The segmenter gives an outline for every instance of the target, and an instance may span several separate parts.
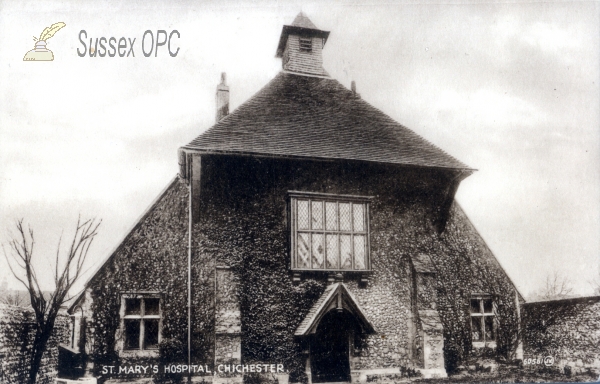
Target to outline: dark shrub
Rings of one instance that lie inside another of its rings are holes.
[[[452,343],[448,343],[444,345],[444,352],[445,368],[448,373],[452,373],[456,372],[458,366],[462,360],[462,352],[460,348],[456,344]]]
[[[186,359],[186,349],[184,343],[176,339],[164,339],[159,344],[159,372],[154,379],[155,383],[181,383],[186,374],[187,373],[166,373],[164,367],[166,366],[187,364]]]

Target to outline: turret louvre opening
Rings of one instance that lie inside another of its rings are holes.
[[[300,38],[300,51],[303,52],[312,52],[312,39],[306,38]]]

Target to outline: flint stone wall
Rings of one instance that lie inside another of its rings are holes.
[[[239,300],[237,291],[238,285],[232,272],[227,268],[217,267],[217,282],[215,324],[215,367],[219,364],[239,364],[241,361],[241,325]]]
[[[367,286],[359,285],[358,276],[346,273],[344,282],[378,332],[362,337],[351,353],[351,370],[396,369],[418,363],[408,336],[418,314],[411,311],[414,300],[411,286],[414,279],[409,259],[423,253],[429,256],[437,273],[437,279],[420,278],[418,297],[421,309],[438,310],[442,328],[428,329],[426,344],[432,357],[431,366],[442,368],[446,357],[456,364],[467,356],[471,349],[469,301],[473,292],[488,292],[497,299],[501,353],[509,352],[517,332],[515,288],[459,206],[452,204],[445,231],[439,234],[434,225],[446,175],[438,171],[348,163],[328,163],[210,156],[202,157],[200,220],[196,232],[205,246],[199,251],[205,259],[213,259],[220,265],[229,266],[239,284],[242,360],[251,363],[255,362],[282,363],[290,373],[290,381],[305,381],[306,347],[293,333],[327,285],[327,272],[305,272],[297,286],[293,282],[290,268],[288,190],[373,196],[370,211],[370,237],[372,270]],[[435,347],[430,343],[435,333]]]
[[[7,384],[17,384],[26,382],[28,378],[32,346],[35,335],[35,326],[33,310],[27,308],[11,306],[0,304],[0,383]],[[38,375],[37,383],[41,384],[52,383],[57,374],[58,358],[58,344],[68,342],[69,334],[69,316],[59,314],[56,319],[54,331],[48,342],[46,350],[43,355]]]
[[[197,213],[192,206],[192,217],[199,216],[192,233],[192,355],[195,363],[212,364],[216,359],[240,358],[246,363],[283,364],[293,382],[306,381],[307,344],[294,336],[294,332],[327,285],[328,273],[316,272],[303,273],[300,283],[294,284],[290,270],[288,192],[292,190],[371,196],[370,238],[372,271],[367,286],[360,284],[357,274],[344,274],[344,282],[378,332],[361,338],[351,354],[353,371],[399,370],[409,365],[419,365],[417,357],[428,346],[434,353],[434,366],[456,364],[469,355],[471,348],[469,302],[472,292],[487,292],[494,295],[498,303],[499,353],[508,351],[516,334],[515,292],[512,284],[458,205],[452,204],[444,233],[436,230],[449,174],[439,171],[356,163],[330,163],[228,157],[208,155],[202,157]],[[120,296],[123,292],[154,291],[162,293],[162,337],[187,342],[187,317],[188,187],[176,180],[161,196],[97,274],[90,285],[93,337],[93,359],[97,375],[103,365],[133,364],[134,360],[115,348],[119,319]],[[416,294],[416,279],[410,263],[411,258],[421,254],[428,255],[436,272],[436,279],[420,279]],[[425,333],[417,310],[438,310],[442,329]],[[421,351],[414,353],[416,340],[408,338],[410,332],[420,336]],[[432,347],[429,337],[441,332],[444,340]],[[149,361],[157,357],[140,357],[140,361]]]
[[[549,356],[554,357],[554,365],[562,368],[566,365],[571,366],[572,371],[584,371],[588,368],[600,374],[600,296],[527,303],[523,305],[522,315],[524,354],[524,360]]]
[[[112,379],[117,377],[131,379],[141,376],[150,377],[153,373],[133,374],[103,374],[103,366],[151,365],[160,363],[158,350],[134,351],[122,351],[119,347],[118,338],[122,334],[120,312],[121,298],[124,293],[141,292],[155,292],[160,293],[162,322],[161,335],[162,341],[173,340],[183,344],[181,353],[186,355],[186,359],[167,359],[164,364],[179,364],[187,361],[187,298],[189,199],[188,187],[178,180],[173,180],[137,224],[90,282],[85,301],[79,304],[85,311],[89,331],[88,340],[91,345],[94,376]],[[192,352],[192,364],[207,365],[212,369],[214,346],[214,264],[209,260],[204,260],[195,252],[192,256]],[[195,244],[201,250],[204,244]]]

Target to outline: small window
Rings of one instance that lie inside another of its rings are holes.
[[[362,271],[370,269],[369,251],[368,198],[357,196],[344,196],[324,194],[309,194],[291,193],[292,268],[298,270],[333,270]]]
[[[85,351],[87,338],[86,334],[87,330],[87,326],[86,317],[82,316],[77,313],[77,314],[71,316],[71,335],[70,346],[74,351],[83,352]],[[81,311],[80,306],[73,311],[77,312]]]
[[[299,41],[300,47],[300,51],[303,52],[312,52],[312,39],[310,38],[300,38]]]
[[[77,316],[71,316],[71,340],[70,347],[75,350],[78,350],[78,348],[80,337],[80,331],[81,317]]]
[[[496,339],[496,328],[494,306],[493,298],[482,296],[478,296],[471,298],[470,303],[471,330],[472,334],[472,340],[475,346],[493,346],[488,344],[494,343]],[[477,343],[483,343],[483,345],[477,345]]]
[[[161,317],[160,302],[160,298],[149,295],[124,295],[122,299],[122,319],[123,349],[128,350],[140,350],[157,349],[160,338],[160,323]]]

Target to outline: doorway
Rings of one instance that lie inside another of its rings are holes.
[[[312,382],[316,383],[331,382],[349,382],[351,378],[350,373],[350,355],[351,339],[354,335],[356,328],[356,324],[352,315],[348,311],[332,309],[321,320],[312,340],[310,352],[311,356],[311,360]]]

